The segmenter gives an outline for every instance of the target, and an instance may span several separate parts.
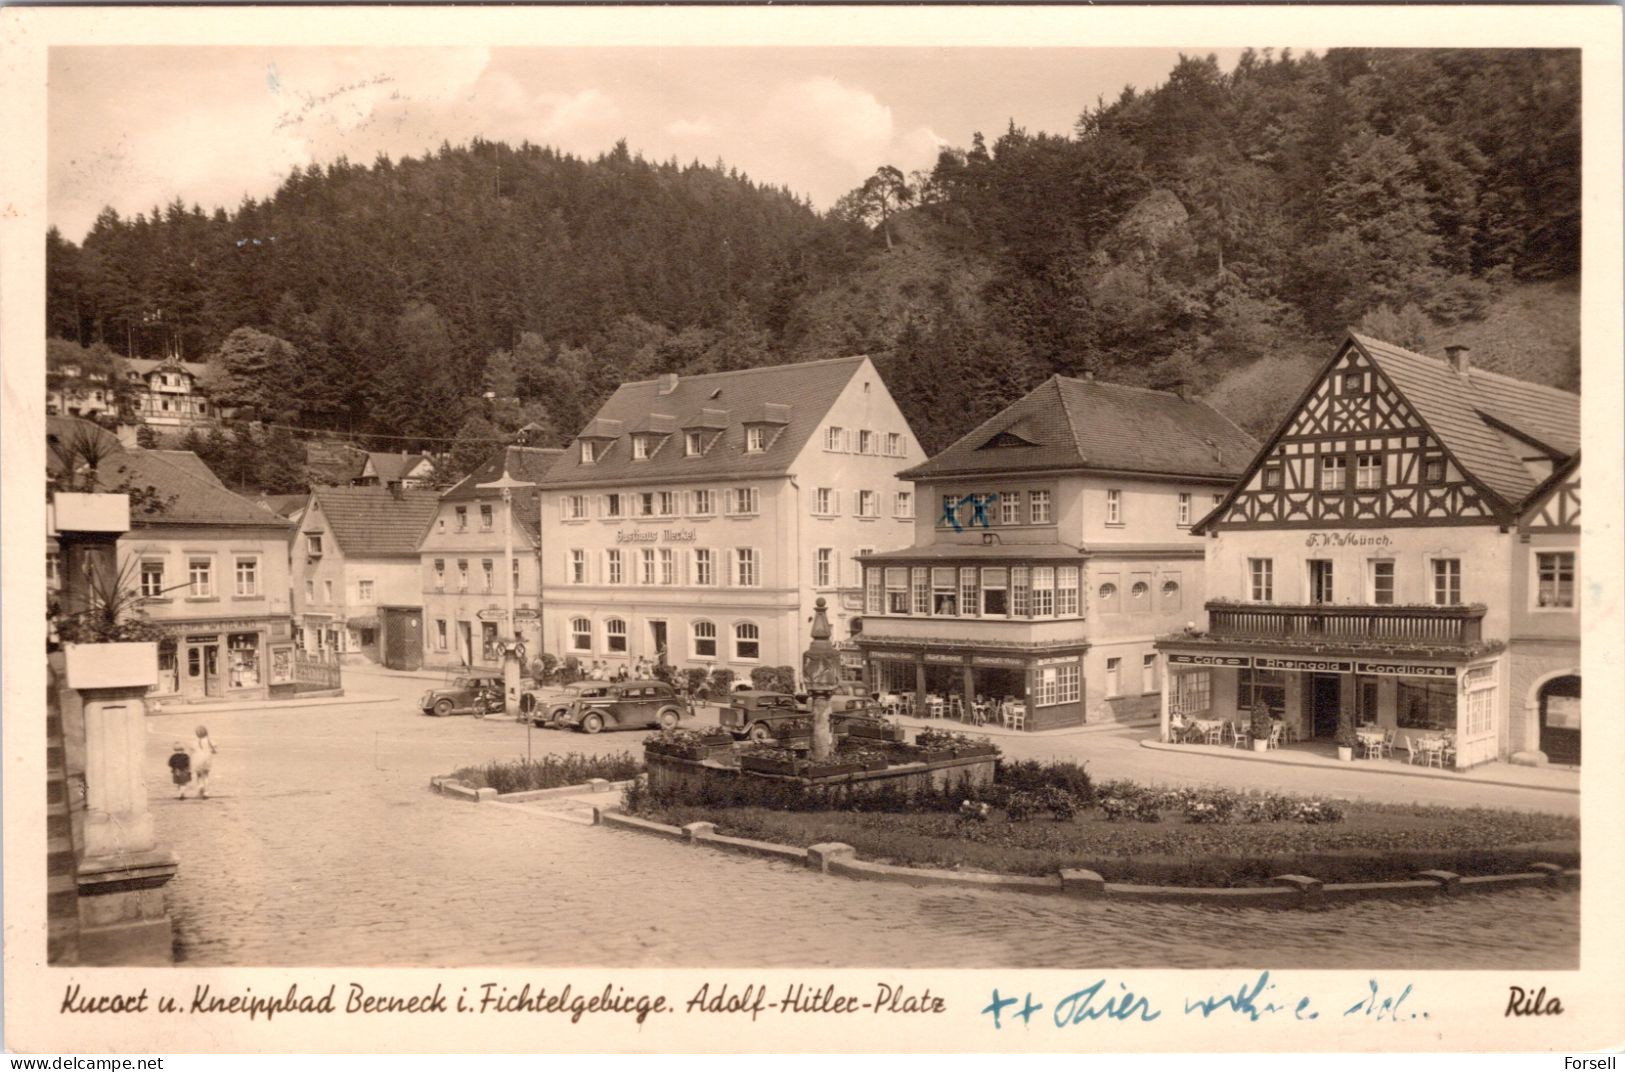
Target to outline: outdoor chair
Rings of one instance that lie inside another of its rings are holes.
[[[1382,758],[1382,736],[1367,734],[1359,738],[1364,754],[1364,758]]]
[[[1213,745],[1219,745],[1223,743],[1223,734],[1227,723],[1221,722],[1211,723],[1206,732],[1206,743]]]
[[[1010,705],[1004,724],[1006,728],[1014,730],[1025,730],[1025,716],[1026,710],[1023,704],[1016,703]]]
[[[1422,745],[1425,766],[1443,769],[1444,763],[1445,741],[1435,738],[1423,739]]]
[[[930,696],[927,701],[927,712],[929,717],[934,718],[939,718],[943,717],[944,704],[942,699],[937,696]]]
[[[1412,740],[1411,736],[1407,733],[1402,740],[1403,746],[1407,753],[1407,764],[1415,764],[1422,753],[1422,750],[1418,744]]]
[[[964,721],[964,706],[962,698],[957,694],[949,697],[948,708],[949,717],[955,720]]]
[[[1391,728],[1384,733],[1381,744],[1381,753],[1384,758],[1393,758],[1394,752],[1396,731]]]
[[[1232,725],[1232,747],[1238,747],[1245,748],[1250,747],[1250,732],[1239,725]]]

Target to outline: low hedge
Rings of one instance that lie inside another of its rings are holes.
[[[482,766],[462,767],[452,773],[452,778],[471,788],[493,788],[502,794],[583,784],[594,778],[616,781],[634,778],[644,770],[643,762],[628,751],[608,755],[590,756],[578,753],[545,756],[529,760],[522,757],[509,761],[492,761]]]

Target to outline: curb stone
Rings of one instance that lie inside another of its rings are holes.
[[[537,800],[608,792],[622,789],[636,779],[611,782],[600,778],[590,779],[587,783],[505,794],[498,794],[494,787],[475,790],[448,776],[437,776],[430,779],[430,789],[440,793],[475,802],[491,800],[506,803],[520,803]]]

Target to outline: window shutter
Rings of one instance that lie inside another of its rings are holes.
[[[760,548],[752,548],[753,570],[753,586],[758,587],[763,587],[763,573],[765,562],[762,552]]]
[[[835,515],[839,515],[841,511],[841,494],[839,489],[832,489],[831,494],[831,513]]]
[[[725,568],[721,580],[722,586],[733,587],[735,578],[735,564],[736,552],[731,548],[726,551],[724,558]]]

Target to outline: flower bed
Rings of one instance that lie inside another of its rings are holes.
[[[723,834],[803,846],[830,841],[851,844],[862,858],[903,865],[1041,875],[1077,868],[1094,870],[1115,882],[1200,886],[1264,885],[1281,873],[1309,874],[1327,882],[1404,880],[1420,870],[1438,868],[1466,875],[1513,872],[1539,860],[1579,866],[1578,822],[1572,818],[1498,810],[1368,804],[1209,789],[1163,789],[1116,781],[1093,788],[1077,764],[1001,764],[998,783],[981,787],[961,785],[893,796],[774,785],[770,792],[744,786],[728,796],[656,795],[630,788],[624,802],[630,812],[679,826],[694,821],[713,821]]]
[[[677,728],[660,731],[645,738],[643,743],[645,751],[679,758],[701,760],[717,758],[731,754],[734,740],[731,734],[719,728],[703,729],[698,730]]]
[[[578,753],[545,756],[532,760],[492,761],[483,766],[467,766],[454,771],[449,777],[471,788],[493,788],[503,794],[584,784],[595,777],[614,782],[634,778],[643,771],[643,762],[628,752],[602,756],[588,756]]]

